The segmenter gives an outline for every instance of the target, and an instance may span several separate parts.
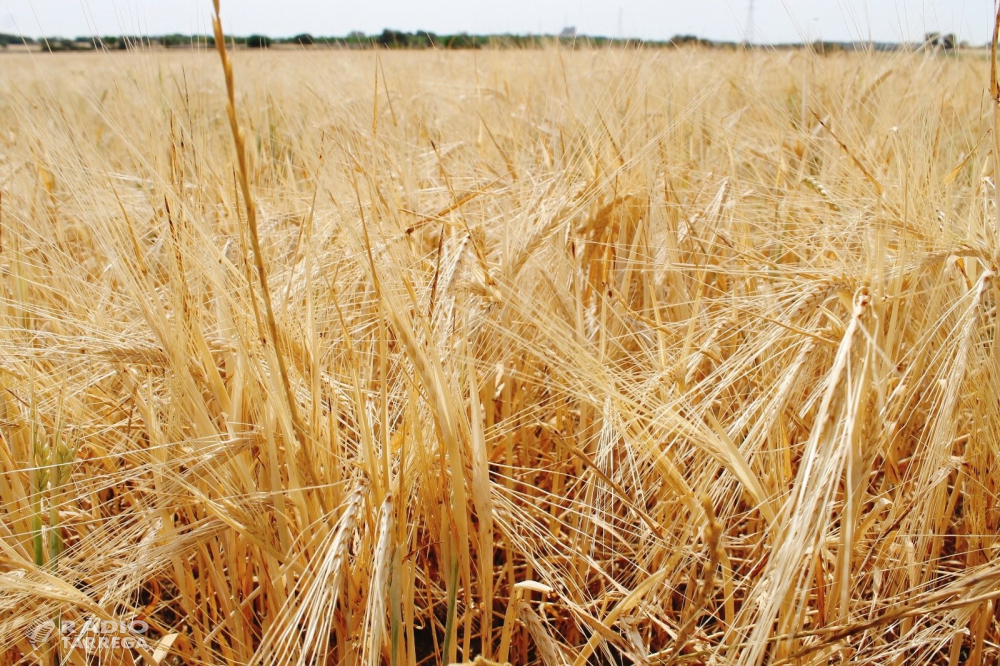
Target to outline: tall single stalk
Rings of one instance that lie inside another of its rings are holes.
[[[216,46],[220,56],[224,72],[228,98],[227,111],[236,151],[239,171],[239,180],[244,202],[254,262],[261,288],[265,309],[267,332],[265,337],[264,325],[255,306],[254,311],[260,336],[265,341],[269,338],[273,345],[280,377],[295,433],[301,444],[305,444],[304,429],[300,420],[295,400],[290,387],[286,363],[279,347],[277,327],[259,238],[255,201],[250,187],[245,140],[238,121],[235,104],[235,90],[232,63],[228,56],[221,21],[219,0],[213,0],[214,9],[213,26]]]

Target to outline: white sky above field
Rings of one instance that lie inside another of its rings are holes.
[[[304,31],[317,35],[343,35],[355,29],[374,35],[386,28],[408,31],[425,30],[437,33],[556,33],[566,26],[575,26],[580,34],[665,39],[682,33],[715,39],[742,40],[746,32],[749,0],[429,0],[222,0],[223,18],[227,33],[290,36]],[[972,44],[984,44],[990,39],[994,0],[755,0],[755,37],[757,42],[791,42],[820,39],[836,41],[860,40],[903,41],[919,40],[927,32],[955,33]],[[0,0],[0,32],[71,37],[83,35],[211,33],[211,0]]]

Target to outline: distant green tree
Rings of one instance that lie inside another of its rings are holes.
[[[698,45],[702,43],[702,40],[698,37],[694,35],[676,35],[669,41],[675,45]]]
[[[130,36],[124,35],[117,41],[117,49],[122,50],[141,48],[149,46],[151,42],[150,38],[141,36]]]
[[[76,49],[76,45],[72,40],[65,38],[50,38],[47,40],[48,46],[48,52],[54,52],[67,51]]]
[[[421,30],[414,33],[414,45],[421,48],[432,48],[438,45],[439,38],[435,33],[428,31]]]
[[[291,42],[304,46],[310,46],[315,44],[315,38],[311,34],[307,33],[296,35],[296,36],[292,38]]]
[[[381,46],[389,48],[405,48],[409,45],[410,37],[407,33],[388,29],[384,29],[382,34],[375,38],[375,41]]]
[[[190,37],[181,34],[175,33],[176,34],[164,35],[159,38],[160,43],[166,48],[177,47],[185,44],[190,41]]]
[[[467,49],[476,47],[476,42],[474,38],[466,33],[462,33],[455,35],[450,35],[443,38],[444,46],[449,49]]]
[[[0,48],[5,48],[11,44],[34,44],[37,42],[32,38],[12,34],[0,33]]]
[[[246,38],[245,44],[249,48],[267,48],[271,46],[273,42],[271,38],[263,35],[253,34]]]
[[[338,39],[334,41],[350,48],[362,48],[370,46],[372,40],[365,35],[362,31],[355,31],[348,32],[348,35],[342,40]]]

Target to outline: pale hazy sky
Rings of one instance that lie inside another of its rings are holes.
[[[307,32],[317,35],[342,35],[356,29],[372,35],[387,27],[406,31],[427,30],[438,33],[552,33],[573,25],[583,34],[664,39],[682,33],[715,39],[740,40],[744,36],[750,0],[493,0],[478,2],[463,0],[221,0],[226,32],[243,35],[257,32],[281,37]],[[974,44],[985,44],[990,37],[994,0],[755,0],[755,35],[759,42],[801,41],[805,39],[898,41],[920,39],[926,31],[953,32]],[[0,32],[73,37],[80,35],[192,33],[211,33],[211,0],[0,0]]]

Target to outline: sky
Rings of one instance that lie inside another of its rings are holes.
[[[223,22],[227,33],[243,35],[257,33],[278,37],[307,32],[315,35],[340,36],[354,30],[376,35],[386,28],[408,31],[425,30],[440,34],[555,33],[569,25],[581,34],[664,40],[683,33],[711,39],[739,41],[746,37],[750,0],[475,0],[222,0]],[[995,0],[755,0],[753,41],[767,43],[829,40],[917,41],[927,32],[954,33],[973,44],[985,44],[991,36]],[[0,32],[67,37],[124,34],[211,33],[211,0],[0,0]]]

